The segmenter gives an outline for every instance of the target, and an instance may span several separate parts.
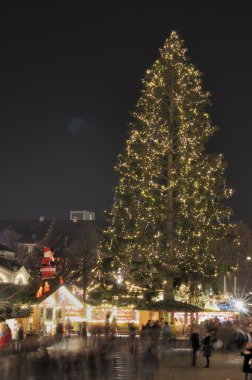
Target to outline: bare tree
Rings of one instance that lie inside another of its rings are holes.
[[[16,233],[12,227],[8,227],[1,231],[0,232],[0,243],[1,243],[6,246],[14,252],[16,252],[18,247],[18,242],[21,240],[22,236],[21,234]]]
[[[251,275],[252,265],[252,232],[251,227],[241,221],[236,224],[237,225],[239,236],[239,245],[236,251],[236,272],[238,287],[239,296],[242,296],[252,291],[252,279]]]
[[[36,246],[31,250],[27,249],[27,247],[23,245],[19,245],[16,252],[16,258],[19,264],[25,267],[29,272],[32,277],[35,277],[40,274],[41,260],[42,255],[41,251],[41,247],[40,245]]]
[[[233,225],[230,236],[225,238],[222,242],[217,245],[217,253],[222,259],[229,269],[224,275],[226,275],[228,290],[234,293],[234,281],[236,277],[238,295],[242,296],[252,291],[252,279],[251,275],[252,263],[252,231],[250,226],[240,221]],[[222,290],[222,285],[220,287]]]
[[[82,296],[84,301],[86,300],[88,288],[92,285],[94,278],[93,271],[94,273],[97,263],[97,248],[99,240],[99,234],[97,230],[93,225],[86,224],[81,226],[80,226],[77,232],[73,241],[70,245],[67,250],[67,254],[65,258],[63,273],[65,281],[77,286],[82,290],[83,294]]]

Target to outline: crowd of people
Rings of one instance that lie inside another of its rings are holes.
[[[190,328],[190,334],[189,339],[184,340],[192,350],[192,366],[196,368],[198,352],[200,351],[205,359],[205,368],[210,368],[211,363],[210,361],[213,351],[220,348],[224,350],[230,349],[240,350],[241,354],[244,359],[243,366],[243,370],[245,374],[245,380],[252,380],[252,323],[244,320],[242,323],[240,320],[222,322],[216,318],[204,321],[200,325],[193,319]],[[177,337],[172,332],[174,327],[163,319],[154,321],[150,320],[140,328],[133,321],[128,323],[127,339],[128,343],[128,351],[132,357],[141,357],[142,363],[145,363],[144,368],[149,368],[147,372],[156,371],[159,365],[159,361],[160,345],[163,348],[171,348],[174,341]],[[88,363],[90,371],[92,371],[92,363],[99,363],[100,368],[108,362],[108,357],[123,341],[125,346],[126,338],[121,338],[117,331],[117,322],[115,316],[111,319],[110,315],[107,315],[103,325],[90,325],[85,321],[79,323],[77,330],[75,334],[79,339],[81,346],[85,352],[86,363]],[[7,347],[10,353],[16,354],[22,351],[25,336],[22,323],[16,322],[12,331],[6,322],[0,322],[0,352],[4,352]],[[63,341],[66,342],[70,339],[72,328],[71,322],[67,321],[64,325],[58,320],[54,336],[54,343],[59,344]],[[40,347],[37,353],[38,364],[49,359],[46,346],[40,339]]]
[[[242,324],[239,320],[232,323],[229,321],[222,323],[217,319],[212,320],[207,320],[200,326],[196,324],[192,326],[192,329],[190,338],[192,350],[192,366],[196,367],[197,359],[197,354],[200,349],[206,359],[205,368],[210,368],[210,357],[212,356],[212,352],[214,348],[214,343],[221,342],[225,350],[228,346],[228,342],[230,343],[229,348],[241,349],[241,355],[244,357],[242,370],[245,374],[245,380],[252,380],[252,322],[244,321]],[[201,340],[201,334],[202,330],[206,332]]]

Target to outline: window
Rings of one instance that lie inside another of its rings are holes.
[[[57,312],[56,317],[57,315],[57,319],[61,319],[62,317],[62,309],[58,309]]]
[[[48,321],[52,321],[53,315],[53,308],[47,308],[46,311],[46,320]]]

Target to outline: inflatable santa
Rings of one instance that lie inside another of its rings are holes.
[[[41,261],[41,268],[40,270],[42,275],[42,279],[50,279],[55,277],[56,273],[56,264],[54,259],[54,255],[53,253],[48,246],[44,246],[44,256]]]

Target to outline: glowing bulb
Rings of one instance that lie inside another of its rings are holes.
[[[235,308],[239,311],[243,310],[244,308],[244,303],[240,300],[236,300],[234,306],[235,304]]]

